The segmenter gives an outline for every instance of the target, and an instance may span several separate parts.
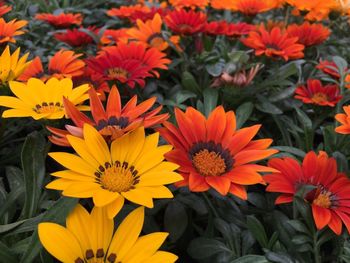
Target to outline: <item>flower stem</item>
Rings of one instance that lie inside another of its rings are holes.
[[[218,218],[219,216],[219,215],[216,209],[213,205],[209,197],[208,198],[208,194],[205,192],[202,193],[202,194],[209,208],[212,212],[214,215],[214,216]]]

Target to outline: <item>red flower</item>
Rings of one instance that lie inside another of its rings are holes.
[[[81,14],[77,14],[67,13],[68,14],[62,13],[56,15],[48,13],[41,13],[43,14],[38,14],[34,17],[38,20],[46,21],[47,22],[53,26],[59,28],[67,28],[71,26],[72,25],[81,25],[83,18]]]
[[[240,37],[244,35],[246,35],[253,30],[255,30],[255,25],[248,24],[243,22],[238,22],[240,23],[229,23],[226,32],[226,36],[231,37]]]
[[[297,37],[289,37],[288,34],[281,32],[280,28],[275,27],[269,32],[261,25],[257,31],[251,31],[247,38],[241,40],[245,45],[254,49],[255,49],[255,55],[259,56],[263,54],[270,57],[281,57],[285,60],[302,58],[305,55],[303,54],[304,46],[297,43],[298,39]]]
[[[307,104],[314,104],[322,106],[329,106],[333,107],[340,101],[342,97],[339,93],[339,89],[337,85],[332,85],[330,84],[323,86],[320,80],[314,79],[309,79],[307,82],[307,86],[302,85],[297,87],[295,94],[295,98],[300,100]]]
[[[91,43],[93,43],[93,38],[88,34],[80,30],[83,28],[78,29],[74,28],[76,29],[68,30],[64,33],[58,33],[54,34],[54,37],[58,40],[66,43],[73,47],[79,47],[87,45]],[[96,28],[92,27],[85,28],[93,33],[96,33]]]
[[[107,15],[111,16],[115,16],[121,18],[128,18],[132,16],[135,12],[145,12],[143,13],[149,12],[151,11],[149,7],[138,4],[137,5],[127,6],[122,6],[119,8],[113,8],[107,11]]]
[[[89,119],[86,115],[81,112],[68,100],[64,98],[64,106],[67,114],[72,120],[76,126],[66,125],[67,131],[49,127],[47,128],[54,134],[49,137],[50,141],[58,145],[65,146],[70,146],[66,136],[67,134],[71,134],[75,136],[82,137],[84,123],[87,123],[95,127],[99,132],[107,141],[111,141],[127,133],[136,129],[141,126],[147,128],[155,126],[163,122],[169,118],[169,113],[157,115],[161,110],[163,106],[159,106],[153,110],[150,110],[156,101],[156,97],[153,97],[137,105],[137,98],[136,94],[123,108],[121,104],[121,99],[117,88],[113,86],[107,100],[107,105],[105,110],[94,88],[89,90],[91,112],[94,120]]]
[[[322,229],[328,225],[333,232],[340,236],[342,229],[342,221],[350,232],[350,206],[349,202],[350,190],[350,180],[343,174],[337,172],[337,164],[335,158],[329,158],[325,152],[321,152],[317,155],[313,152],[308,152],[305,157],[302,164],[291,158],[287,157],[282,159],[276,158],[270,160],[268,166],[279,171],[266,176],[265,174],[264,178],[268,183],[267,191],[272,192],[277,192],[282,193],[276,200],[276,204],[288,203],[292,202],[295,195],[301,187],[310,185],[315,188],[304,195],[304,200],[311,204],[313,217],[318,230]]]
[[[192,35],[200,32],[203,31],[207,18],[206,14],[202,12],[196,12],[192,10],[188,11],[184,10],[185,9],[181,9],[179,10],[175,10],[169,13],[165,18],[165,22],[167,25],[173,32],[184,35]]]
[[[339,74],[337,65],[332,61],[322,60],[320,60],[319,64],[315,67],[320,70],[326,74],[327,74],[335,78],[340,78],[340,74]]]
[[[40,57],[39,58],[38,56],[34,58],[31,63],[30,66],[25,69],[18,79],[20,81],[26,82],[27,81],[31,78],[39,78],[41,79],[44,75],[44,71]]]
[[[1,0],[0,3],[0,17],[4,15],[12,10],[12,7],[5,4],[5,2]]]
[[[301,25],[293,24],[288,26],[287,28],[287,32],[290,37],[298,37],[298,43],[303,44],[301,45],[308,46],[317,45],[322,43],[328,38],[330,34],[330,30],[326,27],[325,27],[321,24],[310,24],[309,22],[305,22]]]
[[[167,9],[161,8],[152,7],[151,9],[146,11],[144,10],[137,10],[130,15],[129,19],[133,22],[136,22],[138,18],[139,19],[144,22],[145,22],[148,20],[152,20],[155,15],[158,14],[162,17],[166,16],[166,15],[168,11]]]
[[[219,21],[207,22],[204,27],[204,32],[209,35],[225,35],[227,31],[228,27],[228,23],[224,20]]]
[[[236,130],[236,119],[233,111],[225,112],[222,106],[218,106],[210,115],[207,119],[198,111],[191,107],[187,108],[185,113],[176,108],[175,115],[178,127],[168,122],[164,123],[165,128],[161,128],[157,129],[164,138],[167,141],[174,146],[173,150],[165,155],[167,160],[180,165],[179,171],[185,179],[176,186],[188,186],[191,191],[200,192],[213,188],[221,194],[226,195],[230,193],[243,199],[247,199],[246,186],[265,182],[258,172],[268,172],[271,168],[251,163],[268,157],[277,152],[277,150],[267,149],[273,141],[269,139],[252,140],[260,128],[260,124],[250,127]]]

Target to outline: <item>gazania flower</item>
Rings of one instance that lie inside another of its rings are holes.
[[[153,110],[149,111],[156,101],[156,97],[151,98],[137,105],[137,98],[136,94],[123,108],[121,105],[121,99],[117,88],[114,86],[111,90],[108,98],[106,110],[104,110],[102,103],[94,89],[89,90],[91,112],[94,120],[90,120],[87,116],[82,113],[75,107],[73,103],[66,99],[64,99],[64,104],[68,117],[70,117],[76,126],[66,125],[67,131],[49,127],[47,128],[54,134],[48,138],[54,143],[63,146],[69,146],[69,143],[65,136],[70,133],[75,136],[83,137],[83,128],[84,122],[94,126],[99,132],[108,142],[112,141],[128,132],[132,131],[141,126],[147,128],[152,127],[163,122],[168,119],[169,114],[164,114],[156,115],[162,110],[162,105]]]
[[[36,120],[41,119],[60,119],[64,117],[65,113],[63,106],[63,97],[68,98],[74,105],[78,105],[85,101],[88,97],[86,93],[89,87],[88,85],[83,85],[73,89],[73,85],[72,80],[68,78],[60,80],[53,78],[50,79],[45,83],[39,79],[32,78],[25,84],[20,82],[12,81],[9,84],[11,90],[16,97],[8,96],[0,96],[0,106],[8,107],[9,109],[4,111],[2,118],[17,117],[31,117]],[[79,109],[86,110],[87,106],[78,106]]]
[[[122,6],[119,8],[113,8],[107,11],[107,15],[111,16],[115,16],[121,18],[128,18],[138,11],[146,12],[150,12],[150,8],[146,6],[139,4],[135,5],[129,6]]]
[[[224,20],[220,20],[222,21],[217,21],[207,22],[204,27],[204,29],[203,31],[208,35],[214,35],[212,36],[221,35],[225,35],[227,32],[228,27],[228,23]]]
[[[342,124],[334,129],[337,133],[344,134],[350,134],[350,106],[344,106],[343,109],[345,113],[346,114],[340,113],[335,115],[335,119]]]
[[[127,34],[128,29],[124,28],[120,29],[108,29],[104,31],[103,30],[103,35],[101,36],[100,43],[104,45],[117,44],[120,42],[127,43],[130,36]]]
[[[330,12],[336,5],[334,1],[320,1],[314,0],[310,1],[298,0],[286,0],[287,3],[293,6],[299,11],[306,11],[307,13],[304,18],[311,21],[320,21],[327,18]],[[296,14],[300,15],[300,12],[294,12],[294,14]]]
[[[158,250],[169,234],[162,231],[139,237],[144,221],[144,208],[140,207],[132,211],[120,224],[114,234],[114,221],[106,216],[106,210],[95,206],[90,214],[79,203],[66,219],[66,228],[58,224],[49,222],[39,223],[38,228],[39,238],[44,247],[49,253],[62,262],[73,262],[78,263],[91,262],[110,263],[117,262],[130,263],[134,262],[145,263],[152,263],[156,262],[169,263],[174,263],[178,257],[174,254]]]
[[[0,79],[1,83],[5,83],[12,80],[16,80],[29,65],[32,61],[27,61],[27,56],[28,58],[29,53],[27,53],[20,58],[19,59],[20,52],[20,48],[16,49],[16,51],[11,55],[9,46],[6,46],[6,47],[0,57]]]
[[[127,33],[131,38],[144,44],[149,47],[153,47],[161,51],[167,49],[169,45],[167,41],[163,38],[161,30],[162,24],[162,20],[159,14],[156,14],[153,19],[145,22],[138,20],[136,22],[138,28],[132,28],[127,31]],[[169,39],[174,41],[177,45],[179,41],[179,37],[174,36]]]
[[[196,12],[192,10],[188,11],[184,10],[185,9],[181,9],[179,10],[175,10],[169,13],[165,18],[165,22],[170,29],[174,32],[183,35],[192,35],[201,32],[203,29],[207,20],[207,17],[205,13],[201,12]]]
[[[21,35],[25,33],[25,31],[21,30],[20,29],[25,26],[28,22],[24,20],[17,20],[15,19],[8,22],[7,22],[2,18],[0,18],[0,43],[10,42],[12,43],[16,43],[15,36]]]
[[[307,47],[309,46],[316,45],[323,43],[329,36],[330,34],[330,30],[326,27],[325,27],[321,24],[310,24],[309,22],[305,22],[301,25],[293,24],[288,26],[287,28],[287,32],[290,37],[298,37],[298,43],[299,43]]]
[[[350,181],[344,174],[337,172],[337,164],[335,158],[329,158],[326,153],[321,151],[317,156],[314,152],[307,153],[302,163],[288,157],[282,159],[274,158],[269,161],[269,167],[273,168],[279,171],[266,176],[265,174],[264,178],[269,184],[266,190],[270,192],[277,192],[282,193],[276,200],[276,204],[288,203],[292,202],[295,194],[304,186],[312,186],[315,188],[304,194],[304,201],[310,203],[312,209],[312,213],[317,229],[322,229],[328,225],[333,232],[340,236],[342,229],[342,221],[350,232],[350,206],[348,201],[350,192]]]
[[[169,2],[173,7],[178,8],[187,8],[185,7],[192,8],[196,8],[205,9],[208,5],[208,0],[170,0]]]
[[[4,15],[12,10],[12,7],[8,5],[6,5],[4,1],[0,1],[0,17]]]
[[[320,80],[314,79],[308,79],[306,86],[302,85],[298,87],[295,91],[295,98],[300,100],[304,103],[311,104],[315,104],[321,106],[329,106],[333,107],[340,101],[342,97],[339,92],[339,89],[337,85],[332,85],[330,84],[323,86]]]
[[[154,7],[154,6],[148,10],[137,10],[130,15],[129,20],[134,23],[138,20],[142,20],[140,21],[145,22],[148,20],[152,20],[155,15],[157,14],[161,16],[162,17],[166,16],[166,15],[169,10],[165,8],[161,7]],[[167,2],[162,2],[165,3]]]
[[[181,176],[173,171],[179,167],[177,165],[169,162],[164,162],[164,154],[170,151],[172,147],[168,145],[158,146],[158,133],[145,137],[144,129],[142,127],[113,141],[110,148],[100,133],[88,124],[84,124],[83,133],[83,139],[69,135],[67,135],[67,139],[78,155],[62,152],[53,152],[48,155],[69,170],[60,171],[52,174],[52,175],[59,178],[47,185],[49,189],[63,190],[62,195],[79,198],[88,198],[92,197],[96,207],[106,207],[109,218],[113,218],[119,211],[122,207],[125,199],[137,204],[152,208],[153,206],[153,198],[169,198],[173,197],[172,193],[163,185],[173,183],[182,179]]]
[[[35,15],[35,19],[44,21],[57,28],[67,28],[71,26],[72,25],[81,25],[83,18],[81,14],[63,13],[56,15],[48,13],[43,13]]]
[[[241,37],[241,36],[249,34],[250,31],[255,30],[255,26],[253,25],[242,22],[238,22],[240,23],[229,23],[226,32],[226,36],[231,37]]]
[[[61,41],[68,44],[73,47],[79,47],[87,45],[91,43],[93,43],[93,39],[91,36],[84,32],[79,29],[73,28],[75,29],[70,30],[66,30],[66,32],[62,33],[58,33],[54,34],[54,37],[59,41]],[[94,27],[89,27],[86,29],[94,33],[97,31]]]
[[[255,49],[255,55],[259,56],[264,54],[264,55],[275,58],[277,57],[281,57],[285,60],[302,58],[305,55],[303,54],[304,46],[297,43],[298,39],[297,37],[289,37],[287,33],[282,33],[279,27],[275,27],[269,32],[262,26],[256,31],[252,31],[248,34],[247,38],[241,40],[243,44],[254,49]]]
[[[332,61],[324,60],[320,60],[319,64],[315,67],[320,70],[324,73],[330,75],[332,77],[336,78],[340,78],[340,74],[339,74],[337,65]]]
[[[247,195],[245,186],[264,182],[259,172],[267,172],[271,168],[251,163],[268,157],[277,152],[277,150],[267,149],[273,141],[269,139],[252,140],[260,128],[260,124],[239,130],[236,130],[236,121],[235,114],[231,111],[225,113],[223,107],[219,106],[212,112],[207,120],[200,112],[189,106],[185,113],[178,109],[175,109],[175,115],[178,127],[168,122],[164,123],[165,128],[158,128],[160,133],[168,142],[174,146],[173,150],[166,154],[166,159],[180,165],[179,171],[185,179],[176,186],[188,186],[191,191],[198,192],[202,192],[212,188],[224,195],[230,193],[243,199],[247,199]]]
[[[154,48],[147,49],[144,45],[133,42],[128,44],[120,43],[116,46],[105,47],[98,57],[87,60],[88,66],[102,76],[106,80],[116,80],[122,83],[126,83],[129,87],[134,88],[136,81],[142,88],[145,84],[144,78],[154,76],[159,77],[158,69],[167,69],[167,64],[169,64],[170,60],[165,58],[165,54]]]
[[[245,15],[250,16],[254,16],[260,13],[262,13],[272,9],[275,8],[276,4],[275,1],[269,0],[271,1],[251,0],[234,0],[231,5],[231,9],[235,11],[237,11]]]

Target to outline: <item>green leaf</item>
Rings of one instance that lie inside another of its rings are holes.
[[[232,263],[267,263],[270,261],[267,261],[265,257],[260,255],[245,255],[245,256],[238,258],[233,261],[230,262]]]
[[[264,227],[258,219],[257,219],[252,215],[248,216],[247,217],[247,227],[252,233],[254,237],[264,249],[268,247],[268,240]]]
[[[241,128],[246,121],[248,120],[251,115],[253,111],[254,107],[253,103],[249,102],[248,102],[241,104],[236,110],[236,123],[237,129]]]
[[[38,204],[42,189],[45,172],[45,158],[46,154],[45,150],[46,142],[45,138],[38,132],[34,132],[29,134],[23,146],[21,157],[22,163],[22,167],[24,176],[25,188],[25,200],[22,217],[26,218],[30,218],[36,215],[38,208]]]
[[[204,115],[208,117],[213,110],[214,110],[217,105],[218,99],[218,90],[216,89],[210,88],[206,88],[203,93],[204,103]]]
[[[27,220],[20,220],[22,221],[18,221],[10,224],[2,225],[0,225],[0,234],[4,233],[11,230],[24,223]]]
[[[291,225],[297,232],[304,233],[309,235],[310,233],[306,226],[299,220],[291,220],[287,221],[287,224]]]
[[[299,149],[294,147],[284,146],[276,146],[271,148],[276,149],[282,152],[285,152],[290,153],[294,155],[299,157],[304,158],[304,157],[306,154],[305,152]]]
[[[67,216],[70,212],[76,205],[79,199],[73,198],[62,197],[48,210],[45,213],[43,217],[41,222],[54,222],[62,224],[64,223]],[[42,248],[42,246],[39,240],[37,228],[33,234],[30,243],[26,252],[22,256],[20,263],[32,263],[39,253]]]
[[[271,114],[276,115],[282,114],[284,112],[278,108],[278,107],[271,103],[266,100],[264,100],[259,103],[255,104],[255,106],[258,110],[262,112]]]
[[[215,239],[212,239],[203,237],[199,237],[191,241],[191,242],[187,250],[191,257],[195,258],[196,259],[203,259],[208,258],[216,254],[224,252],[231,252],[231,250],[222,242]]]
[[[185,208],[182,204],[182,203],[175,201],[171,201],[173,202],[170,202],[165,211],[164,218],[164,227],[167,233],[168,231],[169,233],[169,238],[174,242],[176,241],[182,236],[186,229],[188,224],[188,219],[187,214]]]
[[[311,119],[307,116],[307,114],[303,113],[305,112],[296,107],[294,107],[297,113],[297,116],[300,122],[306,129],[311,130],[312,128],[312,123]]]
[[[288,254],[281,252],[267,252],[265,256],[266,256],[267,259],[273,262],[280,263],[295,263],[295,262]]]
[[[200,93],[201,91],[201,90],[197,82],[191,73],[187,71],[186,71],[182,73],[182,76],[181,81],[182,85],[185,89],[195,93]]]
[[[217,63],[213,64],[207,64],[205,67],[207,71],[211,76],[216,77],[220,76],[222,73],[224,69],[225,65],[225,61],[222,59],[220,59]]]
[[[0,261],[5,263],[18,263],[18,259],[16,257],[8,247],[0,241]]]
[[[312,241],[309,236],[305,235],[295,235],[297,236],[293,236],[292,241],[294,244],[298,245],[302,245],[306,243],[312,242]]]
[[[276,94],[272,94],[272,96],[268,98],[270,102],[275,102],[288,98],[292,95],[294,94],[296,87],[292,86],[282,90]]]

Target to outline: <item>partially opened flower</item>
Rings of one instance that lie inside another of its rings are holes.
[[[339,89],[337,85],[328,84],[323,86],[320,80],[316,79],[308,79],[307,86],[303,85],[298,86],[295,92],[295,98],[303,101],[303,103],[320,105],[321,106],[329,106],[333,107],[340,101],[342,97],[340,93]]]
[[[330,34],[330,30],[326,27],[325,27],[321,24],[311,24],[308,22],[304,22],[304,23],[300,25],[294,24],[289,25],[287,28],[287,32],[290,37],[298,37],[298,43],[299,43],[307,47],[309,46],[316,45],[323,43],[329,36]]]
[[[16,41],[14,37],[24,34],[26,32],[23,30],[21,30],[28,22],[24,20],[17,20],[15,19],[8,22],[7,22],[2,18],[0,18],[0,43],[5,43],[7,42],[16,43]]]
[[[183,9],[179,9],[181,10],[176,10],[169,12],[169,13],[165,18],[165,22],[168,27],[174,32],[178,34],[185,35],[192,35],[201,32],[204,28],[205,24],[207,21],[207,17],[205,13],[201,12],[196,12],[192,10],[187,11]]]
[[[78,47],[85,46],[94,42],[93,38],[90,35],[85,32],[82,31],[83,27],[79,28],[80,29],[75,28],[71,30],[66,30],[66,32],[60,33],[55,33],[54,36],[57,40],[61,41],[68,44],[73,47]],[[92,32],[92,33],[96,33],[96,29],[93,27],[89,27],[85,29]]]
[[[166,263],[172,263],[176,261],[177,256],[168,252],[158,250],[169,234],[161,231],[142,236],[140,236],[144,220],[144,208],[140,207],[129,213],[120,224],[114,234],[114,220],[107,217],[106,210],[102,208],[94,207],[90,213],[82,206],[79,203],[66,219],[66,227],[50,222],[43,222],[38,225],[38,232],[39,238],[43,246],[49,253],[62,262],[82,263],[86,262],[115,263],[119,262],[128,263],[153,263],[157,262]]]
[[[340,78],[340,76],[338,68],[336,64],[332,61],[324,60],[320,60],[319,64],[315,67],[320,70],[324,73],[329,75],[332,77],[336,78]]]
[[[91,120],[76,108],[73,103],[66,99],[64,99],[64,104],[68,117],[70,117],[76,126],[66,125],[67,131],[49,127],[47,128],[54,134],[48,138],[54,143],[63,146],[69,146],[69,141],[65,138],[68,133],[79,137],[83,137],[83,128],[84,122],[94,126],[99,132],[108,142],[112,141],[128,132],[132,131],[142,126],[146,128],[152,127],[161,123],[168,119],[169,114],[157,114],[162,110],[162,105],[150,111],[156,100],[155,96],[137,105],[137,98],[136,94],[123,108],[121,104],[121,99],[117,88],[114,86],[111,90],[108,97],[106,111],[103,106],[94,88],[89,90],[91,112],[94,120]]]
[[[85,106],[80,106],[81,103],[85,101],[88,97],[86,93],[89,88],[89,85],[84,85],[74,88],[73,87],[72,79],[67,78],[60,80],[53,78],[50,79],[45,83],[39,79],[31,78],[26,84],[21,82],[11,81],[9,84],[11,90],[16,97],[8,96],[0,96],[0,106],[8,107],[9,109],[4,111],[2,116],[3,118],[16,117],[31,117],[36,120],[41,119],[60,119],[64,117],[65,113],[63,105],[63,97],[68,98],[75,105],[79,105],[78,109],[85,110],[89,108]]]
[[[12,7],[8,5],[7,6],[3,0],[1,0],[0,3],[0,17],[4,15],[12,10]]]
[[[245,186],[264,183],[263,179],[258,172],[268,172],[271,168],[252,163],[267,158],[278,151],[268,148],[273,140],[267,139],[252,140],[262,125],[256,125],[238,130],[236,130],[236,119],[233,111],[225,112],[222,106],[218,106],[210,115],[207,119],[198,111],[191,107],[187,108],[185,113],[178,109],[175,109],[175,115],[178,127],[168,122],[164,123],[165,128],[158,129],[162,136],[167,141],[174,146],[173,150],[166,154],[166,159],[180,165],[179,171],[185,179],[176,186],[188,186],[191,191],[198,192],[208,191],[211,187],[222,195],[226,195],[230,193],[243,199],[247,199],[247,194]]]
[[[322,229],[328,225],[333,232],[340,236],[342,229],[342,221],[350,232],[350,207],[349,203],[350,185],[350,181],[345,175],[337,171],[337,164],[335,158],[329,158],[326,153],[321,151],[318,155],[311,151],[304,158],[302,164],[293,158],[287,157],[282,159],[274,158],[269,161],[269,166],[279,171],[266,176],[265,174],[264,178],[268,183],[267,191],[272,192],[277,192],[282,194],[275,201],[276,204],[288,203],[292,202],[294,197],[302,187],[311,186],[314,188],[303,195],[305,201],[311,204],[313,217],[318,230]]]
[[[246,38],[241,40],[243,44],[254,49],[257,56],[264,55],[275,58],[281,57],[285,60],[296,59],[304,57],[304,45],[298,44],[298,37],[289,37],[287,33],[281,32],[280,28],[276,27],[269,32],[262,26],[256,31],[251,31]]]
[[[152,208],[154,198],[172,198],[173,196],[170,190],[163,185],[173,183],[182,179],[181,176],[173,171],[179,167],[175,164],[164,161],[164,154],[170,151],[172,147],[168,145],[158,146],[159,133],[155,133],[146,137],[143,126],[113,141],[109,147],[107,143],[99,132],[89,124],[84,124],[83,131],[83,139],[69,135],[65,136],[78,155],[62,152],[52,152],[48,155],[68,169],[51,174],[59,178],[50,183],[46,187],[50,189],[63,190],[62,195],[79,198],[92,198],[96,207],[106,207],[108,215],[111,219],[115,216],[123,206],[125,199],[137,204]]]
[[[16,80],[23,72],[29,65],[32,62],[27,60],[29,53],[24,54],[22,57],[18,57],[20,56],[20,48],[16,49],[16,51],[11,55],[9,46],[6,46],[6,47],[0,57],[0,80],[2,84],[12,80]]]
[[[35,16],[35,19],[44,21],[57,28],[67,28],[71,26],[72,25],[81,25],[83,18],[81,14],[63,13],[62,13],[56,15],[48,13],[40,13]]]
[[[350,106],[344,106],[343,109],[345,113],[340,113],[335,115],[335,118],[341,125],[335,128],[335,130],[337,133],[344,134],[350,134]]]

